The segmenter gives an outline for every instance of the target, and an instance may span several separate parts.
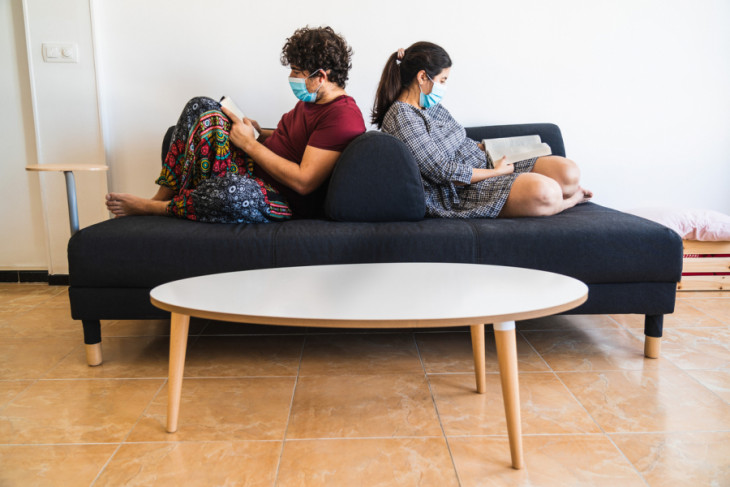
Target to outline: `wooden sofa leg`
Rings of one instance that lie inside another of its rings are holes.
[[[84,340],[86,348],[86,352],[87,362],[89,366],[97,366],[101,364],[103,360],[101,342],[100,320],[82,320],[84,335]]]
[[[645,357],[654,359],[659,358],[661,350],[661,339],[663,332],[663,315],[645,315],[645,342],[644,351]]]
[[[659,358],[661,350],[661,337],[645,336],[645,342],[644,351],[645,357],[653,359]]]

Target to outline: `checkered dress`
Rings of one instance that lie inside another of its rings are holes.
[[[498,216],[507,200],[511,187],[519,173],[531,172],[537,158],[516,162],[514,174],[493,177],[471,185],[472,168],[492,168],[492,162],[478,146],[476,141],[468,138],[464,128],[456,122],[447,109],[440,104],[427,109],[419,109],[409,104],[397,101],[390,108],[383,119],[382,131],[393,135],[403,141],[411,150],[420,169],[426,197],[427,216],[447,218],[494,218]]]

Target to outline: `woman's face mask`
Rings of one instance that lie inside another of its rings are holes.
[[[419,98],[419,104],[424,108],[429,108],[435,106],[440,103],[442,99],[446,92],[446,85],[441,83],[437,83],[427,75],[427,77],[432,81],[433,85],[431,93],[425,94],[421,90]]]
[[[314,72],[305,78],[301,78],[291,77],[288,78],[290,86],[295,96],[300,100],[304,102],[315,102],[317,98],[317,94],[321,86],[321,85],[313,92],[309,92],[306,86],[306,79],[307,79],[317,74],[322,69],[319,69]]]

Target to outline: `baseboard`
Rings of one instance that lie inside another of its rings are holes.
[[[46,271],[12,271],[2,270],[0,273],[0,283],[38,283],[45,282],[51,285],[69,285],[69,276],[66,274],[59,274],[51,275]]]

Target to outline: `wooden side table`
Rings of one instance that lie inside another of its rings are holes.
[[[78,211],[77,202],[75,180],[73,173],[75,171],[107,171],[109,166],[103,165],[81,164],[38,164],[26,166],[26,171],[35,171],[39,172],[43,171],[47,171],[63,172],[65,177],[71,234],[73,236],[79,229]]]
[[[73,173],[75,171],[107,171],[109,166],[103,165],[79,164],[38,164],[26,166],[26,170],[40,172],[44,171],[63,172],[65,177],[71,235],[72,236],[79,231],[79,223],[75,179]],[[86,345],[86,354],[89,365],[99,365],[102,361],[102,356],[101,343]]]

